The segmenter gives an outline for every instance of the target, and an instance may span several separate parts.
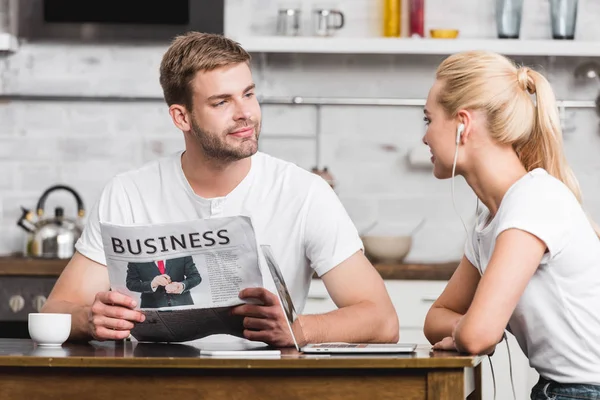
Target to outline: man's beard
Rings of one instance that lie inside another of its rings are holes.
[[[202,148],[206,157],[215,160],[223,162],[228,162],[237,161],[254,155],[258,149],[258,139],[260,132],[260,123],[242,124],[226,130],[225,132],[219,134],[204,130],[194,121],[192,121],[192,134]],[[237,147],[227,143],[227,135],[240,129],[251,126],[254,127],[254,137],[250,138],[240,139]]]

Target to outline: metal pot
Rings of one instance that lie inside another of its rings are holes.
[[[323,169],[320,169],[316,166],[312,168],[311,172],[322,177],[334,190],[335,188],[335,180],[334,178],[328,169],[328,167],[324,167]]]
[[[16,224],[21,227],[28,233],[26,241],[26,255],[31,257],[42,258],[53,258],[66,259],[72,257],[75,251],[75,244],[81,235],[82,231],[80,220],[85,213],[82,199],[74,189],[64,185],[56,185],[47,189],[40,198],[37,205],[37,220],[34,220],[33,212],[21,206],[23,214]],[[64,209],[61,207],[55,207],[54,217],[44,218],[44,208],[45,202],[49,194],[57,190],[68,190],[75,198],[77,203],[78,215],[76,219],[69,219],[64,216]]]

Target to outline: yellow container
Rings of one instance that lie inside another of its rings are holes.
[[[383,35],[386,37],[401,37],[401,8],[402,0],[383,0],[384,4],[383,21]]]
[[[458,37],[459,32],[458,30],[450,29],[431,29],[430,32],[430,36],[433,38],[449,39],[453,39]]]

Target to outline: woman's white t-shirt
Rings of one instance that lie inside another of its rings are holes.
[[[548,174],[544,169],[534,169],[511,186],[503,198],[495,216],[488,225],[489,213],[486,209],[480,216],[470,239],[473,246],[465,245],[465,255],[474,266],[484,273],[493,253],[496,239],[501,232],[513,228],[529,232],[547,244],[548,251],[528,284],[509,321],[509,330],[515,337],[530,363],[542,377],[562,383],[576,383],[600,385],[600,242],[580,204],[572,193],[562,182]]]
[[[304,308],[312,276],[315,272],[321,276],[363,248],[357,231],[338,197],[324,179],[293,164],[259,152],[252,156],[250,172],[234,190],[224,197],[212,198],[203,198],[194,193],[182,170],[181,161],[182,151],[147,164],[138,169],[120,174],[113,178],[105,188],[99,200],[91,212],[82,235],[76,244],[77,251],[96,262],[106,265],[103,248],[99,221],[117,224],[154,224],[178,222],[199,219],[243,215],[251,217],[258,244],[269,244],[280,267],[298,313]],[[263,274],[264,287],[276,294],[276,289],[267,269]]]

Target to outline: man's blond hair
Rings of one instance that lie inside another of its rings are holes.
[[[189,32],[175,38],[163,57],[160,66],[160,83],[162,87],[165,100],[168,105],[177,104],[184,105],[188,110],[192,110],[192,95],[191,82],[199,71],[210,71],[220,67],[236,64],[250,62],[250,55],[236,42],[221,35],[196,32]]]

